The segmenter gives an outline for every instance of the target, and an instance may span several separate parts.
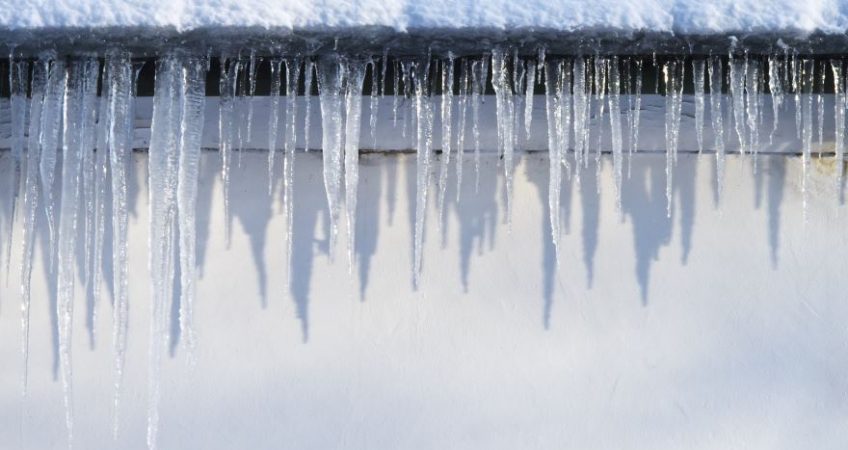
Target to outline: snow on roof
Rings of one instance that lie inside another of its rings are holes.
[[[539,28],[570,32],[598,30],[671,32],[681,34],[699,34],[774,31],[845,33],[848,28],[848,0],[590,0],[252,0],[0,0],[0,29],[13,30],[48,28],[168,27],[181,31],[220,27],[256,27],[266,29],[320,30],[330,28],[350,28],[370,26],[387,27],[399,31],[423,28],[461,29],[466,28]]]

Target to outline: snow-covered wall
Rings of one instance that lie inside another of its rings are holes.
[[[652,154],[637,155],[625,184],[621,211],[616,211],[611,162],[605,158],[599,187],[589,165],[581,188],[564,181],[561,214],[565,221],[560,268],[555,265],[547,214],[548,163],[546,153],[523,155],[516,170],[512,231],[506,228],[501,171],[495,158],[483,157],[479,188],[475,193],[473,158],[466,159],[466,180],[458,203],[451,182],[445,226],[439,231],[432,202],[426,229],[423,279],[418,292],[411,287],[415,155],[362,156],[355,270],[349,275],[343,233],[333,262],[327,255],[328,218],[319,153],[299,154],[296,160],[293,277],[287,282],[280,192],[267,196],[264,153],[248,152],[232,162],[232,245],[226,246],[218,153],[203,153],[198,218],[197,364],[191,367],[176,335],[162,372],[160,448],[344,449],[687,448],[843,448],[848,436],[845,282],[848,216],[834,194],[831,159],[813,160],[807,225],[802,222],[799,157],[761,157],[756,174],[749,158],[729,157],[722,203],[715,205],[713,155],[681,154],[675,173],[675,210],[672,218],[665,218],[664,156]],[[150,312],[146,154],[136,153],[130,185],[130,307],[129,344],[117,442],[112,441],[113,353],[110,296],[104,296],[95,316],[78,286],[73,332],[75,448],[144,448],[146,430]],[[48,231],[39,229],[34,272],[29,397],[21,410],[19,238],[16,234],[10,281],[0,283],[0,440],[2,448],[66,448],[62,386],[58,380],[53,287],[44,258]],[[0,169],[5,178],[11,168],[9,152],[1,152]]]

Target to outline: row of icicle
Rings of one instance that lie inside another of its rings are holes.
[[[601,133],[590,134],[590,124],[608,116],[617,202],[619,206],[625,161],[638,148],[644,63],[642,58],[594,57],[553,58],[542,51],[528,59],[498,48],[485,57],[387,59],[334,56],[269,58],[271,78],[268,148],[277,150],[283,116],[283,188],[287,257],[291,261],[294,161],[298,93],[308,98],[317,82],[321,119],[324,180],[331,223],[330,251],[332,255],[344,205],[349,264],[353,265],[362,101],[366,75],[371,74],[369,136],[374,143],[379,98],[388,95],[387,83],[392,82],[392,121],[397,128],[399,95],[413,99],[412,129],[417,156],[413,283],[420,282],[425,214],[435,148],[440,148],[436,201],[441,224],[452,157],[457,185],[463,183],[462,163],[464,149],[472,147],[479,180],[480,143],[479,108],[490,82],[495,94],[498,153],[502,157],[509,218],[515,154],[522,128],[526,139],[531,133],[535,91],[543,89],[549,156],[549,207],[553,241],[559,254],[560,218],[560,187],[564,176],[573,176],[577,182],[591,158],[601,158]],[[117,438],[122,374],[126,349],[128,302],[127,231],[127,181],[132,144],[136,78],[141,68],[125,51],[111,51],[102,59],[87,57],[66,59],[47,52],[34,61],[10,60],[11,149],[15,166],[12,222],[23,219],[21,282],[24,369],[23,394],[27,392],[30,292],[37,213],[42,208],[49,233],[49,268],[56,278],[60,371],[64,394],[69,443],[73,435],[71,344],[78,223],[84,226],[84,284],[97,306],[103,257],[113,264],[114,432]],[[195,288],[195,216],[208,58],[174,52],[157,60],[149,157],[149,263],[152,291],[147,446],[157,446],[160,365],[169,337],[170,310],[177,266],[180,274],[179,325],[190,360],[196,340],[191,319]],[[726,138],[723,111],[730,111],[741,154],[756,154],[762,145],[759,133],[763,119],[763,92],[772,94],[776,130],[778,112],[788,96],[793,99],[804,170],[802,189],[805,194],[813,137],[813,97],[818,107],[818,140],[822,142],[823,103],[821,94],[814,94],[816,79],[831,70],[835,88],[835,154],[841,183],[846,101],[841,59],[817,67],[813,60],[785,54],[762,58],[730,57],[727,72],[721,58],[671,59],[661,64],[661,81],[666,95],[665,122],[668,214],[671,210],[672,173],[678,150],[685,72],[692,73],[698,151],[711,146],[704,142],[705,110],[709,102],[719,185],[723,177]],[[243,118],[236,102],[255,95],[258,59],[253,53],[249,58],[221,56],[219,129],[225,209],[227,217],[232,152],[251,139],[256,119],[252,100]],[[103,256],[105,220],[112,220],[113,254]],[[276,151],[268,151],[268,189],[275,189],[274,168]],[[304,103],[305,147],[309,151],[310,101]],[[441,142],[433,144],[436,112],[440,115]],[[8,268],[12,233],[8,233],[3,261]],[[723,84],[729,85],[729,105],[723,106]],[[394,64],[394,79],[386,79],[389,60]],[[53,186],[59,169],[62,186]]]

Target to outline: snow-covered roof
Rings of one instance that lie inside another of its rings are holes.
[[[52,28],[165,27],[183,31],[220,27],[257,27],[266,29],[285,28],[296,30],[360,27],[386,27],[399,31],[421,28],[495,28],[542,28],[569,32],[587,30],[643,31],[697,34],[769,31],[844,33],[848,30],[848,0],[711,0],[519,0],[295,0],[0,0],[0,28],[11,30]]]

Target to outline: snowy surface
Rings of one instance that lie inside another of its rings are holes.
[[[848,3],[844,0],[826,0],[811,2],[788,0],[718,0],[706,2],[694,0],[523,0],[320,0],[316,1],[280,0],[0,0],[0,28],[8,30],[49,28],[166,27],[181,31],[221,27],[257,27],[265,29],[323,30],[328,28],[385,27],[399,31],[427,28],[461,29],[466,28],[534,28],[564,31],[646,31],[694,34],[735,32],[784,31],[843,33],[848,29]]]
[[[545,154],[524,156],[517,165],[512,233],[507,232],[497,160],[484,157],[479,192],[466,182],[459,205],[450,199],[443,239],[434,219],[427,222],[422,283],[418,291],[411,289],[411,246],[415,188],[414,155],[363,155],[356,254],[359,264],[351,276],[341,251],[332,263],[327,256],[327,212],[318,153],[298,155],[295,175],[295,280],[287,291],[280,192],[267,196],[264,153],[250,152],[232,170],[233,239],[226,248],[218,154],[206,153],[202,165],[198,218],[197,365],[190,370],[181,346],[163,359],[161,448],[346,449],[403,448],[563,449],[799,448],[840,449],[848,439],[846,293],[848,215],[833,196],[831,167],[824,160],[814,162],[808,224],[802,224],[799,158],[764,157],[755,176],[747,159],[730,157],[722,205],[714,205],[713,157],[681,156],[676,173],[676,215],[666,220],[662,155],[640,155],[626,184],[621,213],[615,210],[611,165],[605,160],[599,193],[590,174],[580,189],[565,181],[561,214],[564,219],[562,265],[556,269],[547,224],[548,161]],[[130,325],[119,441],[111,441],[112,390],[111,308],[105,295],[94,322],[95,341],[89,341],[89,304],[78,286],[73,346],[76,415],[75,448],[144,448],[149,322],[147,159],[136,153],[130,185]],[[0,281],[0,440],[5,448],[67,448],[61,385],[57,380],[54,298],[45,258],[47,231],[39,228],[33,288],[30,388],[22,436],[20,401],[21,366],[17,234],[10,282]],[[0,175],[10,173],[8,152],[0,153]]]

